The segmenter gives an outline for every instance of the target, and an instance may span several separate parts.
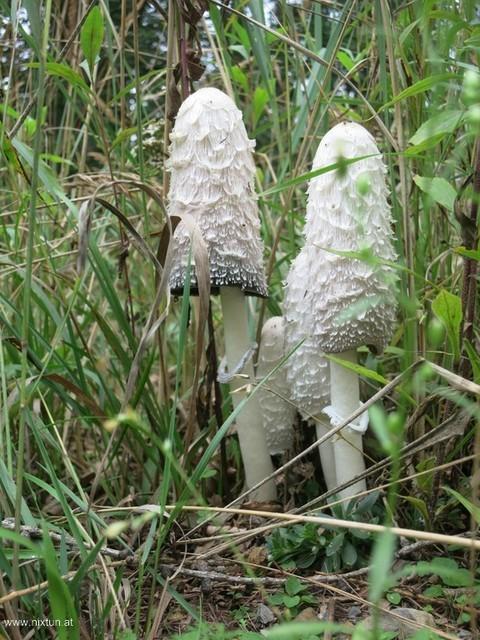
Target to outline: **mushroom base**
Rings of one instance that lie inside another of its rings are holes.
[[[322,470],[324,478],[328,491],[333,490],[338,486],[336,476],[333,443],[332,441],[334,436],[333,436],[318,446]],[[316,428],[317,440],[323,437],[328,433],[331,428],[331,426],[325,422],[320,421],[316,418]]]
[[[365,471],[365,465],[363,455],[363,443],[362,434],[345,426],[334,440],[333,445],[336,479],[337,486],[344,484]],[[351,415],[358,409],[360,403],[359,382],[358,374],[336,362],[330,360],[331,405],[333,412],[343,420],[347,419]],[[348,498],[366,490],[365,480],[360,480],[339,492],[339,498]],[[357,356],[356,351],[346,351],[337,355],[341,359],[357,365]]]

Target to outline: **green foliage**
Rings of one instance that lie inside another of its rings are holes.
[[[424,177],[416,175],[413,179],[415,183],[421,190],[432,198],[436,202],[450,211],[454,211],[454,205],[457,194],[456,190],[452,186],[446,179],[434,177],[435,178]]]
[[[458,359],[460,348],[460,327],[462,320],[462,308],[460,298],[443,289],[437,296],[432,303],[432,309],[436,316],[444,325],[446,330],[454,352],[455,359]]]
[[[56,628],[56,632],[60,640],[76,640],[80,637],[80,633],[76,608],[67,586],[61,576],[58,568],[56,554],[47,532],[44,532],[43,540],[47,578],[48,579],[49,589],[48,593],[51,607],[52,618],[61,622]]]
[[[472,516],[475,522],[480,526],[480,507],[477,506],[472,502],[458,492],[453,489],[449,487],[444,487],[445,491],[451,495],[458,500]]]
[[[45,609],[74,619],[80,613],[93,638],[121,637],[125,620],[132,626],[122,638],[149,636],[154,625],[160,588],[176,609],[197,622],[201,604],[186,580],[164,581],[159,565],[172,540],[192,523],[180,510],[185,504],[224,503],[239,491],[243,481],[228,397],[219,398],[214,412],[211,361],[200,362],[200,390],[194,399],[196,306],[157,295],[159,270],[154,257],[163,253],[167,181],[165,165],[173,71],[178,80],[178,15],[169,38],[164,2],[138,3],[138,16],[119,0],[94,4],[69,49],[64,49],[88,3],[25,0],[12,3],[0,1],[1,54],[0,197],[0,508],[3,517],[17,516],[23,523],[58,535],[37,543],[0,528],[0,568],[6,591],[35,588],[14,601],[22,618],[44,617]],[[471,363],[474,381],[480,382],[477,317],[471,341],[461,339],[464,260],[480,260],[462,216],[471,213],[474,144],[480,132],[479,27],[473,3],[403,2],[288,3],[231,3],[237,14],[212,4],[197,33],[205,74],[193,87],[210,84],[231,91],[256,144],[257,187],[269,280],[269,301],[250,300],[252,338],[261,317],[282,313],[283,285],[289,265],[302,244],[307,180],[330,171],[337,178],[357,159],[344,159],[314,172],[311,168],[318,140],[339,118],[361,122],[375,135],[387,164],[400,281],[398,329],[385,355],[365,354],[354,368],[362,378],[362,395],[372,395],[423,355],[453,373],[464,354]],[[470,492],[470,463],[456,466],[437,483],[440,459],[448,463],[472,451],[474,428],[452,442],[430,445],[406,461],[397,457],[402,446],[445,419],[445,384],[424,367],[412,383],[408,377],[371,410],[371,434],[364,439],[367,458],[389,457],[391,475],[384,471],[381,479],[397,481],[414,469],[429,473],[388,491],[388,519],[403,525],[456,533],[480,515]],[[267,541],[271,562],[297,571],[344,571],[372,564],[370,594],[397,603],[398,594],[383,567],[392,560],[392,540],[337,529],[306,524],[278,528]],[[446,552],[443,559],[414,567],[429,593],[460,606],[478,602],[478,580]],[[309,638],[342,631],[338,625],[291,623],[248,635],[248,618],[240,631],[204,623],[188,632],[190,638]],[[137,555],[138,569],[100,557],[105,532],[117,532],[110,544]],[[334,516],[383,523],[386,513],[372,502],[362,514],[361,503],[349,510],[333,507]],[[292,581],[279,604],[293,614],[307,604],[308,593]],[[79,233],[87,212],[92,213],[82,276],[75,271]],[[212,321],[218,357],[222,355],[221,310],[212,298]],[[465,405],[473,416],[479,408],[460,391],[449,402],[449,411]],[[150,161],[142,136],[151,124],[157,136]],[[186,446],[185,435],[192,406],[197,410],[193,440]],[[372,268],[379,266],[368,250],[350,254]],[[452,624],[467,624],[468,612],[452,607]],[[369,180],[358,179],[358,192],[369,195]],[[156,506],[145,515],[134,511],[145,502]],[[34,105],[18,130],[26,105]],[[354,638],[368,638],[368,632],[356,629]],[[409,420],[420,407],[422,420]],[[127,399],[127,383],[133,380],[133,390]],[[312,474],[303,487],[316,485]],[[146,331],[151,317],[156,329]]]
[[[104,38],[104,24],[102,11],[98,6],[94,6],[85,21],[80,33],[80,42],[83,54],[87,62],[90,76],[92,76],[94,67],[97,61]]]
[[[390,530],[385,530],[376,540],[372,555],[371,567],[369,577],[369,597],[372,602],[377,604],[384,593],[386,591],[396,583],[391,574],[391,569],[396,541],[395,537]]]
[[[472,576],[469,570],[459,567],[458,563],[453,558],[437,557],[429,562],[422,561],[410,568],[421,576],[430,575],[434,575],[440,578],[444,585],[452,587],[467,587],[472,585]]]
[[[459,110],[450,110],[434,115],[421,125],[409,141],[414,146],[423,145],[423,149],[435,146],[448,134],[453,134],[461,124],[463,116],[463,112]]]
[[[308,593],[308,585],[303,583],[300,579],[295,576],[290,576],[286,581],[283,593],[279,592],[269,597],[269,604],[284,608],[284,616],[287,621],[296,617],[301,610],[306,606],[316,605],[319,599]]]
[[[325,527],[321,528],[313,522],[277,528],[267,539],[267,545],[270,562],[277,563],[287,570],[302,569],[312,567],[327,572],[337,572],[341,570],[349,570],[367,565],[371,537],[369,533],[354,529],[344,531],[334,528]],[[346,508],[339,504],[332,506],[332,516],[326,516],[322,512],[322,517],[329,517],[374,523],[378,522],[381,514],[380,508],[375,504],[378,499],[378,493],[374,492],[357,501],[351,501]]]

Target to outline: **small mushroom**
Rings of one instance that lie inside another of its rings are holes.
[[[271,455],[283,455],[287,451],[292,449],[293,441],[293,424],[295,417],[295,407],[289,400],[290,394],[287,379],[287,368],[285,362],[271,376],[267,382],[259,391],[259,400],[262,411],[264,428],[269,449]],[[283,317],[276,316],[269,319],[264,325],[262,329],[257,370],[257,379],[261,380],[278,366],[287,354],[285,347],[285,322]]]
[[[297,258],[287,281],[287,301],[295,300],[286,311],[287,320],[291,320],[292,326],[287,328],[288,343],[302,335],[306,342],[292,355],[289,375],[302,377],[302,367],[308,379],[295,383],[295,394],[299,398],[308,394],[307,388],[314,388],[315,412],[323,409],[330,418],[332,426],[337,426],[359,408],[359,378],[355,369],[358,346],[368,346],[381,353],[392,335],[396,312],[396,276],[391,264],[397,258],[392,242],[392,222],[385,178],[386,169],[373,138],[362,126],[355,123],[341,123],[328,132],[321,141],[314,160],[313,169],[321,168],[345,159],[368,156],[337,171],[331,171],[312,179],[309,185],[304,247]],[[349,481],[364,470],[362,435],[369,423],[365,418],[349,425],[333,440],[336,486]],[[359,481],[340,493],[341,497],[349,497],[365,489],[365,481]],[[301,278],[295,271],[304,272],[304,307],[299,302],[302,290],[291,291],[293,283]],[[324,395],[330,370],[330,403]],[[324,354],[331,354],[345,365],[333,359],[328,364]]]
[[[215,88],[203,88],[190,95],[180,107],[171,136],[170,157],[168,164],[171,174],[168,211],[170,216],[188,214],[195,222],[208,249],[211,293],[220,294],[224,324],[225,350],[234,408],[246,397],[248,387],[254,383],[253,362],[247,355],[252,353],[245,296],[268,296],[263,266],[263,246],[260,236],[260,225],[254,184],[255,168],[252,155],[255,142],[248,139],[241,113],[227,95]],[[273,467],[267,446],[257,396],[252,396],[235,419],[244,466],[247,488],[251,487],[272,473]],[[170,289],[175,295],[183,292],[190,251],[190,236],[185,226],[180,222],[174,235],[173,264],[170,279]],[[276,496],[274,481],[269,481],[256,491],[252,498],[267,502]],[[191,294],[199,294],[195,265],[191,267]]]

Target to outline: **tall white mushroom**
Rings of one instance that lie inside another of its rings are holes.
[[[271,376],[266,384],[259,391],[259,400],[262,411],[264,428],[269,449],[271,455],[278,455],[292,449],[293,441],[293,424],[295,417],[295,407],[290,401],[290,392],[287,380],[287,363],[285,362]],[[257,370],[257,378],[260,380],[270,373],[280,364],[287,354],[285,347],[285,322],[283,317],[275,316],[266,321],[262,329]]]
[[[170,215],[190,214],[197,224],[208,249],[210,273],[211,293],[220,294],[223,314],[226,358],[229,372],[236,374],[231,381],[232,401],[235,407],[245,398],[247,385],[255,383],[252,360],[244,360],[252,345],[249,333],[245,295],[267,297],[267,290],[263,266],[263,247],[259,233],[260,227],[254,184],[255,169],[252,153],[256,142],[248,139],[241,113],[227,95],[215,88],[203,88],[190,95],[180,107],[171,136],[170,157],[168,164],[171,174],[168,211]],[[258,398],[250,398],[236,419],[237,429],[244,467],[247,487],[251,487],[272,473],[273,468],[262,426]],[[190,241],[187,229],[180,223],[175,233],[173,263],[170,279],[170,287],[173,293],[182,294],[189,257]],[[252,498],[263,501],[273,500],[276,495],[274,482],[270,481],[257,490]],[[195,266],[191,268],[191,294],[198,294]]]
[[[314,160],[314,168],[324,167],[343,159],[370,156],[344,167],[342,171],[332,171],[314,178],[310,183],[305,231],[306,245],[302,251],[309,257],[296,259],[308,269],[307,297],[309,318],[298,324],[307,337],[302,357],[307,360],[310,356],[316,367],[325,360],[322,354],[331,354],[346,362],[347,367],[330,359],[330,402],[324,409],[335,427],[359,407],[359,377],[348,365],[357,363],[357,347],[365,345],[380,353],[392,335],[396,312],[395,288],[396,274],[389,263],[397,257],[392,244],[392,221],[385,178],[386,168],[373,138],[362,126],[355,123],[342,123],[330,130],[321,141]],[[333,440],[336,483],[342,485],[363,471],[362,434],[367,426],[365,420],[360,420],[342,430],[341,436]],[[342,498],[351,496],[365,488],[365,481],[359,481],[341,493]],[[318,381],[310,380],[306,383],[318,390]],[[342,252],[355,253],[357,257],[339,254]]]

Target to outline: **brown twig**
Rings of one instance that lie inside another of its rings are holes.
[[[99,554],[110,557],[115,560],[123,560],[129,557],[133,557],[132,551],[128,549],[120,550],[114,549],[106,546],[99,549]],[[39,527],[28,525],[21,525],[18,532],[24,537],[34,540],[43,538],[43,530]],[[48,535],[51,540],[60,544],[62,541],[68,546],[78,548],[78,544],[76,540],[67,534],[62,535],[49,530]],[[15,522],[14,518],[5,518],[0,523],[0,528],[2,528],[13,531],[15,530]]]
[[[400,527],[390,527],[372,523],[321,516],[301,515],[266,511],[254,509],[246,509],[222,507],[203,506],[183,505],[180,510],[193,512],[208,511],[218,514],[234,514],[238,516],[256,517],[283,521],[287,523],[311,523],[321,526],[355,530],[381,534],[388,531],[395,536],[418,540],[426,540],[439,545],[453,545],[468,549],[480,549],[480,540],[470,539],[457,535],[447,535],[429,531],[409,529]],[[155,505],[144,505],[144,511],[160,509]],[[166,505],[168,510],[176,509],[177,505]]]
[[[237,534],[235,542],[237,546],[254,537],[266,534],[274,529],[285,525],[281,521],[258,527],[245,533]],[[435,468],[422,471],[411,475],[398,481],[400,483],[408,482],[416,478],[452,467],[474,459],[474,456],[471,455],[445,464]],[[217,555],[232,545],[232,541],[228,541],[203,553],[201,557],[205,559],[211,556]],[[362,492],[357,497],[362,497],[368,495],[376,491],[382,491],[389,487],[395,483],[389,482],[384,484]],[[328,504],[329,507],[349,501],[347,497]],[[294,514],[302,511],[307,510],[307,504],[290,512]],[[198,543],[200,540],[195,539]],[[187,542],[191,541],[187,539]]]

